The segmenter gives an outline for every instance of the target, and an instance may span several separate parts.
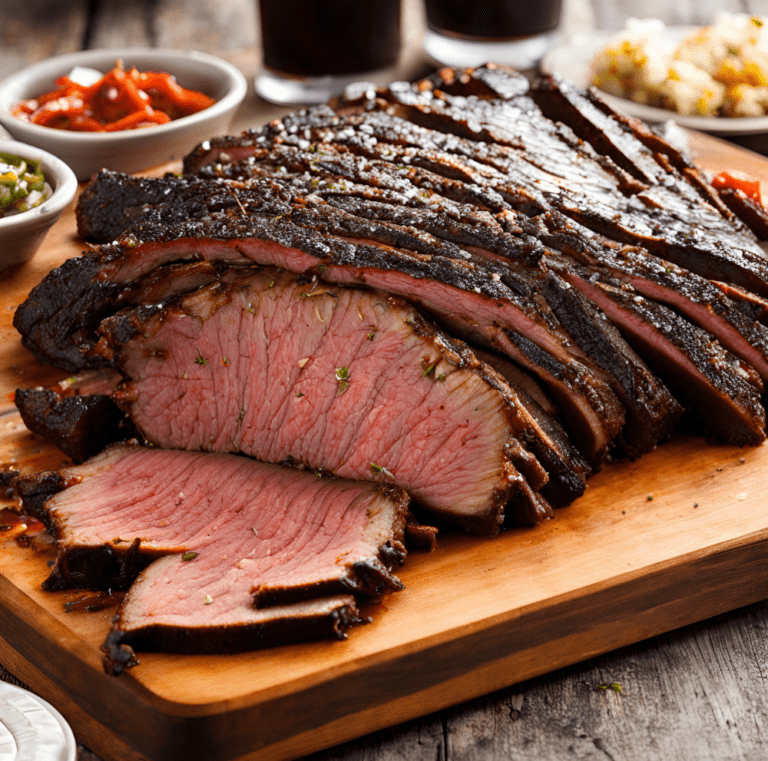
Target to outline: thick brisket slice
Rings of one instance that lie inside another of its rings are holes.
[[[180,192],[198,184],[197,178],[171,175],[161,178],[146,178],[132,177],[130,182],[123,181],[125,175],[107,170],[101,170],[93,181],[88,184],[78,200],[76,211],[78,231],[84,238],[108,241],[114,240],[131,225],[139,221],[149,207],[168,202],[177,198]]]
[[[542,495],[555,507],[567,505],[584,492],[587,477],[591,471],[588,463],[573,445],[555,416],[557,412],[550,400],[545,397],[534,381],[505,358],[495,353],[473,348],[478,357],[500,373],[515,391],[517,405],[529,419],[529,428],[523,435],[526,446],[538,459],[548,472],[549,480],[541,489]]]
[[[552,213],[539,216],[539,221],[554,234],[541,236],[548,245],[567,256],[548,257],[552,267],[565,266],[570,257],[602,277],[614,278],[632,286],[644,296],[671,306],[718,339],[723,346],[753,366],[764,379],[768,380],[768,330],[745,311],[739,309],[732,299],[737,289],[730,287],[731,300],[723,295],[723,291],[710,281],[673,263],[652,255],[639,247],[621,246],[590,232],[559,214]],[[759,301],[759,297],[752,296],[752,301]]]
[[[768,326],[768,300],[750,292],[727,283],[716,281],[712,281],[713,285],[726,295],[733,304],[749,321],[755,321],[764,326]]]
[[[674,184],[675,190],[682,195],[699,201],[698,193],[675,172],[669,172],[667,167],[662,166],[643,142],[639,140],[627,124],[615,119],[598,106],[597,98],[593,93],[582,90],[557,76],[548,76],[540,79],[531,90],[531,95],[544,114],[553,120],[563,122],[573,129],[576,134],[590,144],[601,154],[610,157],[614,162],[646,185],[652,186],[662,182]]]
[[[57,539],[58,557],[46,586],[55,590],[73,585],[102,589],[113,585],[105,555],[124,560],[133,554],[149,564],[133,583],[120,608],[105,647],[105,668],[115,674],[133,659],[127,644],[186,652],[223,652],[324,636],[343,636],[343,627],[358,621],[351,593],[374,597],[403,586],[390,570],[406,557],[403,543],[408,497],[399,489],[324,478],[228,455],[152,450],[135,446],[115,445],[96,458],[59,474],[68,487],[51,497],[41,508]]]
[[[763,205],[752,200],[741,189],[727,188],[719,189],[719,196],[726,205],[755,235],[759,239],[763,241],[768,240],[768,213]]]
[[[551,271],[542,285],[549,302],[558,317],[568,328],[570,334],[580,347],[609,372],[615,380],[613,387],[625,408],[627,420],[618,441],[624,453],[633,459],[651,450],[661,441],[670,435],[679,421],[682,409],[663,384],[648,368],[627,344],[616,329],[587,297]]]
[[[760,402],[763,385],[758,375],[752,368],[724,349],[711,336],[666,307],[643,297],[629,286],[617,283],[602,282],[591,273],[574,266],[562,273],[567,280],[598,304],[652,368],[662,376],[680,398],[694,407],[704,427],[713,434],[730,443],[757,445],[765,439],[765,412]]]
[[[125,419],[125,415],[111,399],[111,393],[123,378],[113,370],[89,371],[78,377],[68,379],[51,388],[16,389],[15,403],[27,428],[58,445],[76,464],[98,453],[109,443],[131,437],[134,433],[132,426]]]
[[[417,87],[421,89],[428,85],[433,89],[438,89],[451,94],[464,96],[473,95],[480,97],[510,99],[516,96],[526,94],[530,89],[527,77],[511,67],[489,63],[475,68],[461,69],[443,68],[418,83]]]
[[[263,461],[299,463],[344,477],[395,483],[407,489],[416,501],[437,515],[480,533],[494,533],[503,519],[506,504],[530,486],[540,488],[548,478],[536,460],[516,441],[527,429],[527,422],[507,394],[506,385],[464,347],[436,332],[405,303],[366,291],[297,283],[294,276],[267,269],[252,273],[232,271],[220,284],[206,287],[164,309],[142,309],[104,321],[101,348],[129,379],[114,395],[147,440],[161,447],[247,453]],[[528,523],[549,514],[544,501],[524,499],[528,512],[517,517]]]
[[[312,269],[321,278],[331,282],[368,285],[379,290],[406,297],[447,323],[456,334],[502,350],[539,377],[562,407],[570,431],[591,462],[598,464],[623,423],[623,411],[611,389],[571,354],[570,344],[558,335],[557,321],[511,290],[498,275],[470,261],[410,252],[352,235],[356,231],[364,235],[371,231],[360,218],[355,229],[346,226],[344,215],[317,197],[300,194],[294,200],[290,185],[262,178],[232,187],[233,193],[215,192],[206,215],[179,221],[175,211],[169,224],[161,207],[148,213],[145,221],[125,235],[117,245],[105,247],[97,256],[105,263],[98,277],[124,285],[168,262],[205,259],[230,264],[248,263],[273,264],[299,273]],[[348,233],[343,235],[319,233],[313,226],[324,218],[324,228]],[[286,201],[294,205],[293,211],[285,212]]]

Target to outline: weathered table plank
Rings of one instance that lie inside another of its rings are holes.
[[[87,24],[87,0],[68,0],[64,2],[51,3],[46,0],[2,0],[0,11],[0,78],[5,76],[32,62],[56,55],[81,49],[86,36]]]

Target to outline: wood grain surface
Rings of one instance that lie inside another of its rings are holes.
[[[616,761],[737,761],[760,761],[768,756],[765,731],[768,726],[768,603],[759,603],[513,686],[455,708],[448,708],[311,756],[313,761],[481,761],[544,759],[612,759]],[[250,79],[258,68],[258,41],[253,0],[73,0],[55,3],[50,0],[3,0],[0,16],[0,77],[44,57],[73,50],[118,45],[192,47],[216,53],[236,63]],[[673,4],[660,0],[647,0],[641,7],[629,0],[564,0],[563,30],[566,34],[602,28],[618,29],[629,15],[652,15],[677,24],[706,23],[720,10],[768,14],[766,0],[683,0]],[[405,0],[407,45],[403,76],[418,75],[429,65],[417,54],[422,21],[420,0]],[[259,101],[251,92],[235,123],[237,128],[278,115],[284,111]],[[703,150],[702,159],[718,167],[739,157],[721,147]],[[3,363],[1,368],[28,386],[36,382],[34,372],[25,374],[23,367],[13,370]],[[14,651],[2,650],[0,660],[10,669],[17,665]],[[94,753],[79,745],[78,761],[100,761]],[[597,688],[613,682],[622,684],[622,693]],[[11,334],[0,319],[0,339],[4,345]],[[15,679],[0,667],[0,678]],[[0,294],[7,282],[0,275]],[[29,272],[30,285],[37,275]],[[373,722],[362,730],[374,730]]]
[[[114,610],[66,613],[63,605],[78,596],[78,592],[46,593],[40,589],[51,556],[6,542],[0,554],[0,660],[64,713],[84,741],[107,759],[223,759],[290,759],[437,709],[768,597],[768,503],[763,498],[763,479],[768,463],[768,446],[749,449],[716,445],[696,437],[678,437],[635,463],[616,463],[591,479],[586,496],[539,528],[507,531],[492,541],[448,534],[433,554],[412,553],[400,575],[408,589],[370,610],[375,624],[353,632],[348,642],[325,642],[229,656],[183,656],[141,653],[141,665],[117,681],[101,673],[99,649]],[[70,207],[35,260],[3,273],[0,325],[0,399],[7,399],[15,387],[49,383],[61,376],[38,363],[22,346],[9,323],[14,309],[45,271],[82,250]],[[7,401],[0,417],[0,460],[29,472],[58,467],[65,461],[58,450],[27,431]],[[768,181],[768,161],[704,136],[692,135],[692,146],[703,165],[715,168],[745,168]]]

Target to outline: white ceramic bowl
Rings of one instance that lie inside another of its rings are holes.
[[[48,231],[75,196],[78,185],[75,175],[64,162],[47,152],[33,146],[11,140],[0,140],[0,153],[7,153],[40,162],[46,180],[53,189],[51,197],[38,206],[26,212],[9,216],[0,216],[0,269],[29,260],[38,249]]]
[[[246,80],[237,68],[219,58],[200,52],[151,49],[108,49],[77,52],[45,60],[24,69],[0,82],[0,122],[13,137],[58,155],[70,165],[79,180],[87,180],[102,167],[131,173],[147,169],[181,158],[196,145],[208,137],[226,132],[236,111],[247,91]],[[90,133],[67,131],[33,124],[13,116],[10,111],[16,104],[56,89],[55,81],[58,77],[69,74],[76,65],[105,72],[113,68],[119,58],[126,68],[134,66],[141,71],[159,71],[174,74],[181,86],[202,92],[215,99],[214,105],[197,113],[161,125],[109,133]]]

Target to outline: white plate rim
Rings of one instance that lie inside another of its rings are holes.
[[[23,695],[37,703],[53,717],[61,728],[65,739],[65,743],[62,749],[66,751],[66,761],[76,761],[77,750],[77,746],[75,738],[71,728],[59,711],[42,698],[36,694],[12,683],[0,679],[0,722],[2,719],[3,693],[8,694],[12,694]]]
[[[731,118],[721,117],[685,116],[672,111],[637,103],[633,101],[608,94],[598,89],[599,96],[617,110],[650,123],[661,123],[671,120],[684,127],[723,136],[760,134],[768,132],[768,116]],[[618,33],[614,31],[597,30],[589,33],[572,36],[563,43],[550,49],[545,55],[540,65],[543,74],[559,73],[581,87],[589,88],[589,64],[595,53]],[[673,40],[679,40],[698,27],[680,26],[666,26],[664,32]]]

